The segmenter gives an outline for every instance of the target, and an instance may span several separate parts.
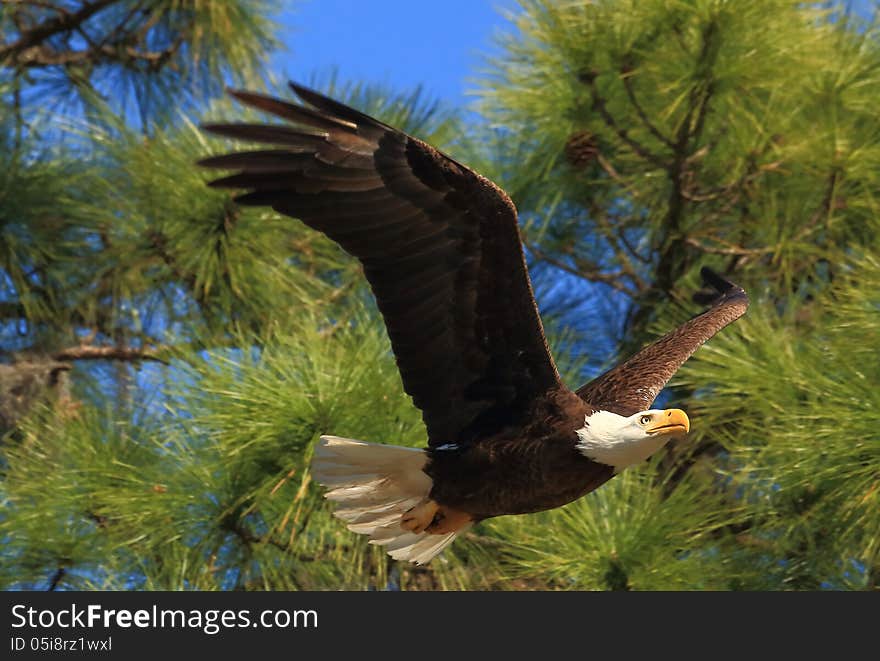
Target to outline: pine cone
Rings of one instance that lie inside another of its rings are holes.
[[[565,151],[566,159],[573,168],[580,170],[586,169],[596,158],[599,152],[598,142],[595,135],[588,131],[582,130],[572,134],[565,145]]]

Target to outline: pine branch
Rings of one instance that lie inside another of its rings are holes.
[[[306,562],[312,562],[318,560],[315,556],[299,553],[293,548],[289,542],[283,542],[270,535],[260,536],[255,535],[240,525],[234,524],[231,525],[227,524],[227,528],[237,536],[240,540],[248,545],[254,544],[263,545],[270,545],[285,553],[295,554],[297,559]]]
[[[596,204],[592,199],[589,205],[591,216],[610,245],[620,265],[621,269],[636,285],[637,290],[643,290],[647,288],[647,283],[640,278],[629,253],[621,245],[627,246],[628,244],[620,240],[623,230],[611,222],[607,213]]]
[[[616,235],[625,248],[629,255],[638,260],[645,265],[650,265],[652,260],[648,257],[643,255],[629,241],[626,236],[625,227],[619,226]]]
[[[545,252],[526,239],[525,243],[529,251],[538,259],[571,275],[593,282],[604,284],[630,296],[635,296],[638,292],[627,285],[624,279],[625,273],[618,271],[610,273],[603,272],[597,265],[572,257],[575,262],[574,266],[568,264],[564,261]]]
[[[32,28],[19,23],[20,38],[16,41],[0,49],[0,62],[21,69],[82,64],[93,64],[116,63],[129,66],[139,63],[146,64],[149,70],[157,71],[179,51],[191,33],[192,20],[181,26],[175,39],[166,48],[154,49],[147,48],[149,33],[158,23],[164,15],[164,11],[154,10],[143,24],[134,29],[126,26],[142,3],[136,3],[115,28],[107,30],[103,39],[95,41],[84,26],[95,14],[120,0],[100,0],[85,5],[75,12],[69,12],[65,8],[54,5],[46,6],[58,12],[56,16],[45,20]],[[87,44],[88,48],[60,50],[47,43],[51,38],[61,34],[77,35]]]
[[[0,304],[0,319],[9,320],[25,318],[26,314],[25,306],[21,303],[8,301],[2,301]]]
[[[60,566],[54,573],[50,580],[47,591],[55,591],[59,584],[66,574],[66,567]]]
[[[815,230],[823,218],[827,218],[833,209],[836,189],[842,175],[839,169],[832,167],[831,171],[828,176],[828,180],[826,185],[826,189],[819,207],[811,216],[805,225],[795,238],[800,241],[805,238]]]
[[[663,169],[668,169],[669,165],[664,159],[652,152],[645,146],[631,137],[626,129],[620,126],[608,109],[605,100],[600,94],[596,82],[598,72],[590,72],[579,77],[580,80],[589,86],[594,108],[608,127],[616,133],[620,139],[638,155],[656,167]]]
[[[47,19],[30,29],[23,31],[18,40],[0,49],[0,62],[9,65],[15,64],[27,66],[38,54],[33,50],[40,47],[42,43],[57,34],[74,30],[103,9],[120,0],[96,0],[92,2],[86,2],[76,11],[71,13],[60,7],[54,7],[59,13],[56,17]]]
[[[70,347],[52,353],[52,359],[59,361],[94,360],[107,360],[133,362],[148,360],[169,364],[166,360],[160,356],[158,349],[148,348],[135,348],[112,346],[97,346],[82,345],[74,347]]]
[[[17,62],[20,67],[27,68],[55,66],[66,66],[83,63],[100,64],[111,62],[125,63],[130,65],[136,62],[143,62],[149,65],[151,70],[157,70],[176,53],[184,42],[184,38],[179,36],[171,45],[164,49],[157,51],[148,51],[140,50],[133,46],[120,47],[119,43],[79,50],[73,50],[60,52],[44,47],[37,47],[28,52],[28,57],[25,61]]]
[[[777,170],[782,164],[781,160],[766,164],[759,167],[753,159],[743,175],[735,181],[729,184],[714,187],[704,191],[689,189],[686,185],[682,190],[683,197],[692,202],[707,202],[712,201],[735,194],[737,197],[741,195],[747,185],[755,181],[769,171]]]
[[[712,98],[714,91],[713,81],[710,79],[702,84],[695,85],[691,91],[690,100],[690,106],[686,120],[681,127],[686,130],[680,137],[677,148],[686,149],[689,144],[694,145],[700,140],[708,112],[710,99]],[[698,69],[705,69],[709,72],[714,64],[714,58],[710,58],[718,30],[718,23],[714,20],[710,20],[703,31],[701,48],[696,62]],[[696,113],[696,120],[692,128],[690,123]]]
[[[621,75],[624,88],[631,103],[638,116],[649,132],[653,135],[661,142],[671,149],[675,146],[671,139],[661,133],[650,119],[636,96],[631,81],[631,71],[623,70]]]
[[[711,240],[722,244],[726,247],[708,246],[692,236],[687,236],[684,240],[686,244],[698,249],[702,252],[708,254],[743,256],[765,255],[775,251],[775,247],[762,248],[758,249],[747,248],[724,241],[716,237],[712,237]]]
[[[688,264],[685,238],[681,231],[681,223],[684,216],[687,199],[684,194],[687,166],[692,146],[698,141],[703,129],[714,87],[710,82],[703,85],[695,85],[690,94],[690,104],[676,135],[672,164],[667,170],[671,185],[660,241],[660,257],[657,265],[655,282],[657,289],[665,295],[669,295]],[[707,61],[717,29],[716,24],[712,20],[703,32],[703,41],[697,61],[697,67],[712,67]],[[646,320],[645,313],[640,312],[633,318],[640,324]]]
[[[780,248],[779,243],[762,248],[749,248],[729,242],[716,236],[707,237],[710,241],[719,245],[707,245],[698,236],[690,235],[684,238],[685,243],[707,254],[725,255],[739,257],[752,257],[776,253]],[[832,209],[834,201],[834,195],[840,176],[839,170],[831,169],[826,186],[826,190],[819,206],[795,236],[795,240],[803,240],[819,226],[819,221],[828,215]],[[725,192],[731,192],[737,187],[741,188],[755,177],[745,174],[737,183],[723,188]],[[727,209],[739,199],[741,191],[733,195],[731,205],[725,205]],[[761,173],[756,171],[753,176],[757,176]]]

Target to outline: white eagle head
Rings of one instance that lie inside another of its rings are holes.
[[[627,417],[607,411],[599,411],[585,417],[585,426],[575,431],[578,437],[577,448],[591,460],[614,467],[615,474],[627,467],[645,460],[672,439],[684,437],[689,430],[689,418],[682,409],[652,409],[639,412]]]

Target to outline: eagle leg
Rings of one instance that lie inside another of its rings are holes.
[[[419,534],[425,531],[433,522],[439,510],[439,505],[434,501],[430,499],[425,499],[420,503],[407,511],[402,515],[401,520],[400,527],[415,534]]]
[[[469,514],[458,510],[454,510],[447,507],[442,507],[435,516],[432,522],[427,529],[427,533],[438,535],[447,534],[458,531],[473,523],[473,517]]]

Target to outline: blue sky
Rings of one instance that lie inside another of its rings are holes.
[[[269,67],[274,75],[307,82],[313,74],[327,75],[336,70],[340,79],[390,84],[396,90],[407,91],[421,84],[427,95],[461,108],[469,102],[466,91],[476,86],[467,80],[475,75],[481,63],[481,56],[493,50],[492,34],[510,28],[501,11],[516,8],[516,0],[447,0],[443,3],[418,0],[285,0],[280,20],[286,27],[281,36],[288,50],[273,57]]]

